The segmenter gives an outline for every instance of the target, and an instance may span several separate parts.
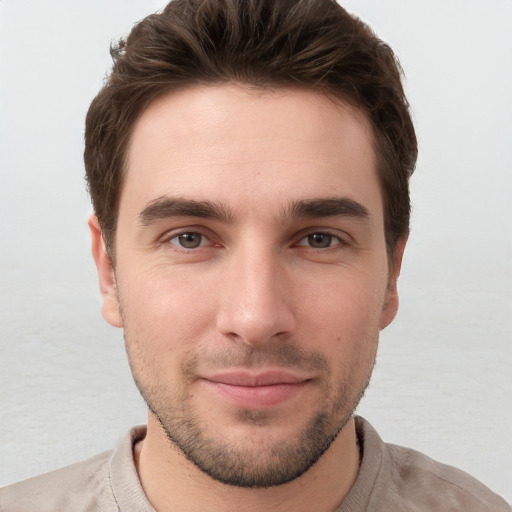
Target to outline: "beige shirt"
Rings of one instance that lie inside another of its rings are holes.
[[[471,476],[453,467],[441,464],[416,451],[384,443],[368,422],[358,416],[355,421],[363,456],[360,469],[356,482],[336,512],[413,512],[418,511],[511,512],[511,508],[505,501]],[[102,454],[71,466],[0,489],[0,512],[66,512],[154,512],[142,489],[133,461],[133,445],[145,435],[145,427],[134,427],[124,436],[116,450]]]

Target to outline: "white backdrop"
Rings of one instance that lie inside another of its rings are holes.
[[[401,308],[395,323],[383,334],[374,380],[358,410],[372,422],[385,440],[418,448],[433,457],[466,470],[512,501],[512,225],[512,0],[349,0],[343,5],[367,21],[397,51],[407,76],[407,86],[420,142],[420,158],[412,184],[413,203],[412,233],[401,279]],[[135,21],[163,6],[154,0],[0,0],[0,462],[0,486],[111,449],[129,425],[145,422],[145,408],[131,380],[120,332],[107,326],[100,316],[95,270],[90,257],[86,221],[90,208],[83,180],[82,152],[84,115],[109,66],[108,43],[128,31]]]

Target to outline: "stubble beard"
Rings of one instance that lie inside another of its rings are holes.
[[[251,439],[236,442],[211,433],[191,403],[187,385],[180,393],[171,397],[161,382],[143,382],[141,368],[151,369],[152,365],[134,356],[127,339],[126,347],[135,382],[148,407],[160,424],[173,449],[177,448],[191,462],[203,472],[215,480],[224,484],[246,488],[266,488],[285,484],[299,477],[311,468],[328,449],[352,416],[370,381],[374,358],[368,366],[366,379],[358,383],[351,374],[333,390],[325,389],[326,402],[312,416],[305,427],[292,439],[265,439],[265,446],[255,446]],[[323,355],[316,353],[305,353],[290,345],[269,346],[260,350],[243,347],[243,351],[234,356],[225,354],[216,358],[215,363],[230,361],[234,366],[257,367],[266,363],[278,364],[283,367],[317,367],[329,374],[331,370]],[[256,429],[271,428],[272,419],[267,411],[240,409],[235,420]],[[181,372],[186,382],[189,375],[193,374],[197,361],[197,357],[182,365]],[[140,346],[137,342],[136,355],[141,356]]]

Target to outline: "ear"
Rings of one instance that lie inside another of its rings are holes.
[[[107,252],[105,243],[97,216],[93,214],[90,216],[88,224],[90,229],[91,235],[92,254],[97,268],[102,299],[102,314],[106,321],[115,327],[122,328],[122,320],[116,290],[115,274],[110,259]]]
[[[390,271],[386,293],[380,321],[380,328],[381,330],[388,326],[392,322],[396,315],[399,304],[397,285],[398,278],[400,274],[403,256],[407,240],[407,237],[404,237],[397,242],[395,249],[393,260],[390,264]]]

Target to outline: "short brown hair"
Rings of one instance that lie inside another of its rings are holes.
[[[353,104],[365,112],[373,127],[379,177],[383,196],[387,254],[392,255],[398,240],[409,232],[410,204],[408,181],[414,169],[417,156],[417,142],[401,80],[401,69],[390,47],[381,41],[365,23],[348,13],[333,0],[172,0],[161,13],[150,15],[136,25],[127,38],[111,48],[114,63],[111,74],[89,108],[86,120],[84,161],[91,199],[112,258],[120,196],[123,186],[125,156],[134,124],[149,103],[168,92],[197,85],[235,83],[267,88],[298,86],[323,92]]]

